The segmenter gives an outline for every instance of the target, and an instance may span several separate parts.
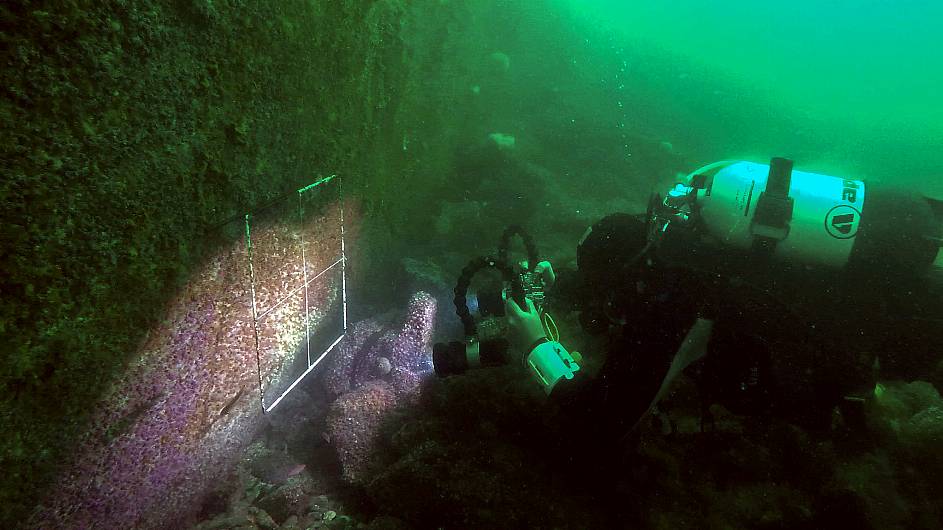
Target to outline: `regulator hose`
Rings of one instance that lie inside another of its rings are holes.
[[[689,182],[695,175],[705,174],[711,171],[722,168],[726,166],[731,165],[737,162],[736,160],[723,160],[712,163],[706,165],[695,170],[686,176],[684,180],[685,183]]]

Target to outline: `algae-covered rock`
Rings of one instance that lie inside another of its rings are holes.
[[[283,485],[258,500],[255,505],[264,510],[277,522],[282,523],[292,516],[300,516],[304,514],[309,504],[309,498],[313,491],[313,481],[307,475],[300,475],[290,479]]]
[[[255,507],[249,507],[249,515],[257,527],[264,530],[277,530],[279,526],[273,518],[263,509]]]
[[[910,383],[895,382],[879,384],[875,390],[875,404],[879,407],[875,412],[887,419],[897,419],[914,414],[928,407],[943,404],[939,392],[931,383],[923,381],[915,381]]]
[[[365,487],[374,503],[415,527],[512,528],[538,527],[571,528],[601,527],[602,521],[594,505],[579,501],[583,492],[573,484],[565,485],[562,477],[579,465],[572,456],[560,455],[559,469],[554,468],[546,446],[553,442],[541,437],[543,420],[539,389],[514,369],[479,370],[463,376],[434,382],[415,409],[403,420],[384,433],[384,441],[390,462]]]
[[[913,415],[902,427],[902,435],[907,448],[919,459],[922,464],[933,466],[938,472],[943,470],[943,408],[936,406],[931,406]]]
[[[883,440],[888,450],[893,452],[900,450],[906,452],[908,459],[916,463],[933,466],[937,469],[943,469],[940,447],[943,440],[943,400],[933,384],[921,381],[907,383],[891,383],[880,385],[876,389],[874,403],[868,408],[868,421],[870,426]]]
[[[265,483],[279,485],[286,482],[297,468],[299,464],[283,451],[273,451],[260,442],[255,442],[245,452],[244,461],[247,468],[252,475]]]
[[[897,478],[897,470],[894,464],[885,453],[870,453],[851,460],[839,467],[836,472],[835,480],[837,487],[850,493],[855,499],[855,503],[863,509],[867,519],[873,523],[876,528],[905,528],[911,517],[911,506],[902,494]]]
[[[400,519],[389,515],[383,515],[375,518],[371,521],[367,527],[370,530],[410,530],[411,526]]]
[[[411,290],[419,290],[424,289],[436,292],[447,290],[451,279],[447,279],[445,273],[437,263],[431,260],[420,260],[406,257],[401,260],[404,271],[412,283]],[[443,229],[447,231],[452,228],[444,227]]]

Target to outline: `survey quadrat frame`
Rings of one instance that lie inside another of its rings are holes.
[[[345,336],[348,329],[347,266],[343,196],[340,177],[330,175],[303,187],[274,205],[274,212],[245,214],[245,239],[247,250],[251,303],[261,407],[264,413],[271,412],[307,376],[329,355]],[[272,330],[286,330],[293,337],[304,335],[289,351],[282,342],[273,347]],[[279,224],[281,238],[267,234],[268,240],[262,244],[257,240],[266,233],[260,229],[266,222]],[[271,258],[285,259],[284,265],[272,267]],[[333,246],[325,249],[325,240],[337,246],[335,256]],[[320,307],[315,301],[328,301],[328,308]],[[323,212],[332,207],[331,217]],[[279,294],[272,299],[268,299],[273,291]]]

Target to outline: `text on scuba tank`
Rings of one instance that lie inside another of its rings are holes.
[[[859,182],[853,180],[847,179],[843,179],[842,199],[851,203],[855,203],[857,199],[858,192],[859,186]]]
[[[852,205],[857,203],[860,197],[863,201],[864,194],[863,183],[852,179],[842,179],[841,199],[843,203],[833,207],[827,212],[825,220],[825,230],[831,236],[837,239],[850,239],[856,236],[861,218],[861,213],[859,209]]]

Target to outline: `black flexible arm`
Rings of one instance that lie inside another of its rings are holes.
[[[520,236],[525,246],[528,260],[526,271],[532,270],[538,264],[538,251],[535,243],[532,237],[519,225],[512,225],[507,227],[502,235],[498,248],[498,259],[503,262],[508,263],[508,252],[511,238],[516,234]]]
[[[511,266],[504,261],[490,257],[480,257],[472,260],[466,265],[458,279],[454,292],[455,296],[453,300],[457,315],[462,321],[466,336],[472,336],[476,334],[476,324],[469,311],[466,297],[468,288],[474,275],[483,269],[490,267],[499,270],[502,274],[503,279],[511,284],[511,291],[512,297],[521,307],[525,307],[523,289],[520,279]]]

